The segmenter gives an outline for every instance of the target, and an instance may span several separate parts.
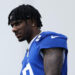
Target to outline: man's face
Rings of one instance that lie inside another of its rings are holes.
[[[23,41],[28,39],[26,38],[28,38],[30,34],[30,30],[31,30],[29,26],[30,25],[26,25],[28,24],[24,21],[22,20],[16,20],[18,21],[14,21],[10,23],[12,27],[12,30],[15,34],[19,41]]]

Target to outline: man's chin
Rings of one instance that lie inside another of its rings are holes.
[[[21,42],[25,40],[26,39],[18,39],[19,42]]]

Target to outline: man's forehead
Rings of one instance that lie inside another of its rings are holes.
[[[10,24],[13,23],[18,22],[20,18],[16,15],[13,13],[12,13],[9,18]]]
[[[11,14],[9,18],[10,20],[11,21],[16,19],[16,16],[12,14],[12,16]]]
[[[10,19],[11,20],[12,20],[13,16],[11,14]]]
[[[9,24],[11,24],[16,22],[16,18],[15,15],[11,14],[13,15],[10,15],[9,20]]]

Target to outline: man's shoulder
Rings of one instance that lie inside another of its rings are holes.
[[[37,37],[35,41],[38,42],[48,38],[53,39],[59,38],[66,39],[67,39],[67,36],[63,35],[63,34],[50,31],[43,31],[45,32],[41,32]]]
[[[35,41],[38,47],[39,45],[40,47],[40,49],[45,48],[45,49],[48,48],[58,48],[56,47],[60,48],[58,47],[67,49],[67,37],[65,35],[58,33],[49,31],[45,31],[45,32],[40,33],[35,40]]]
[[[40,35],[44,36],[48,36],[55,35],[66,37],[66,35],[64,35],[64,34],[51,31],[43,31],[45,32],[41,32]]]

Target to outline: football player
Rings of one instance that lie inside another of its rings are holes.
[[[22,62],[22,67],[20,75],[67,75],[67,51],[68,53],[67,44],[67,37],[65,35],[54,32],[48,31],[41,32],[41,27],[43,26],[41,20],[41,16],[38,10],[32,6],[30,5],[23,5],[25,4],[21,5],[17,7],[11,11],[8,17],[8,24],[12,26],[12,30],[15,34],[19,41],[21,42],[25,40],[28,42],[29,46],[27,50],[26,51],[24,59]]]

